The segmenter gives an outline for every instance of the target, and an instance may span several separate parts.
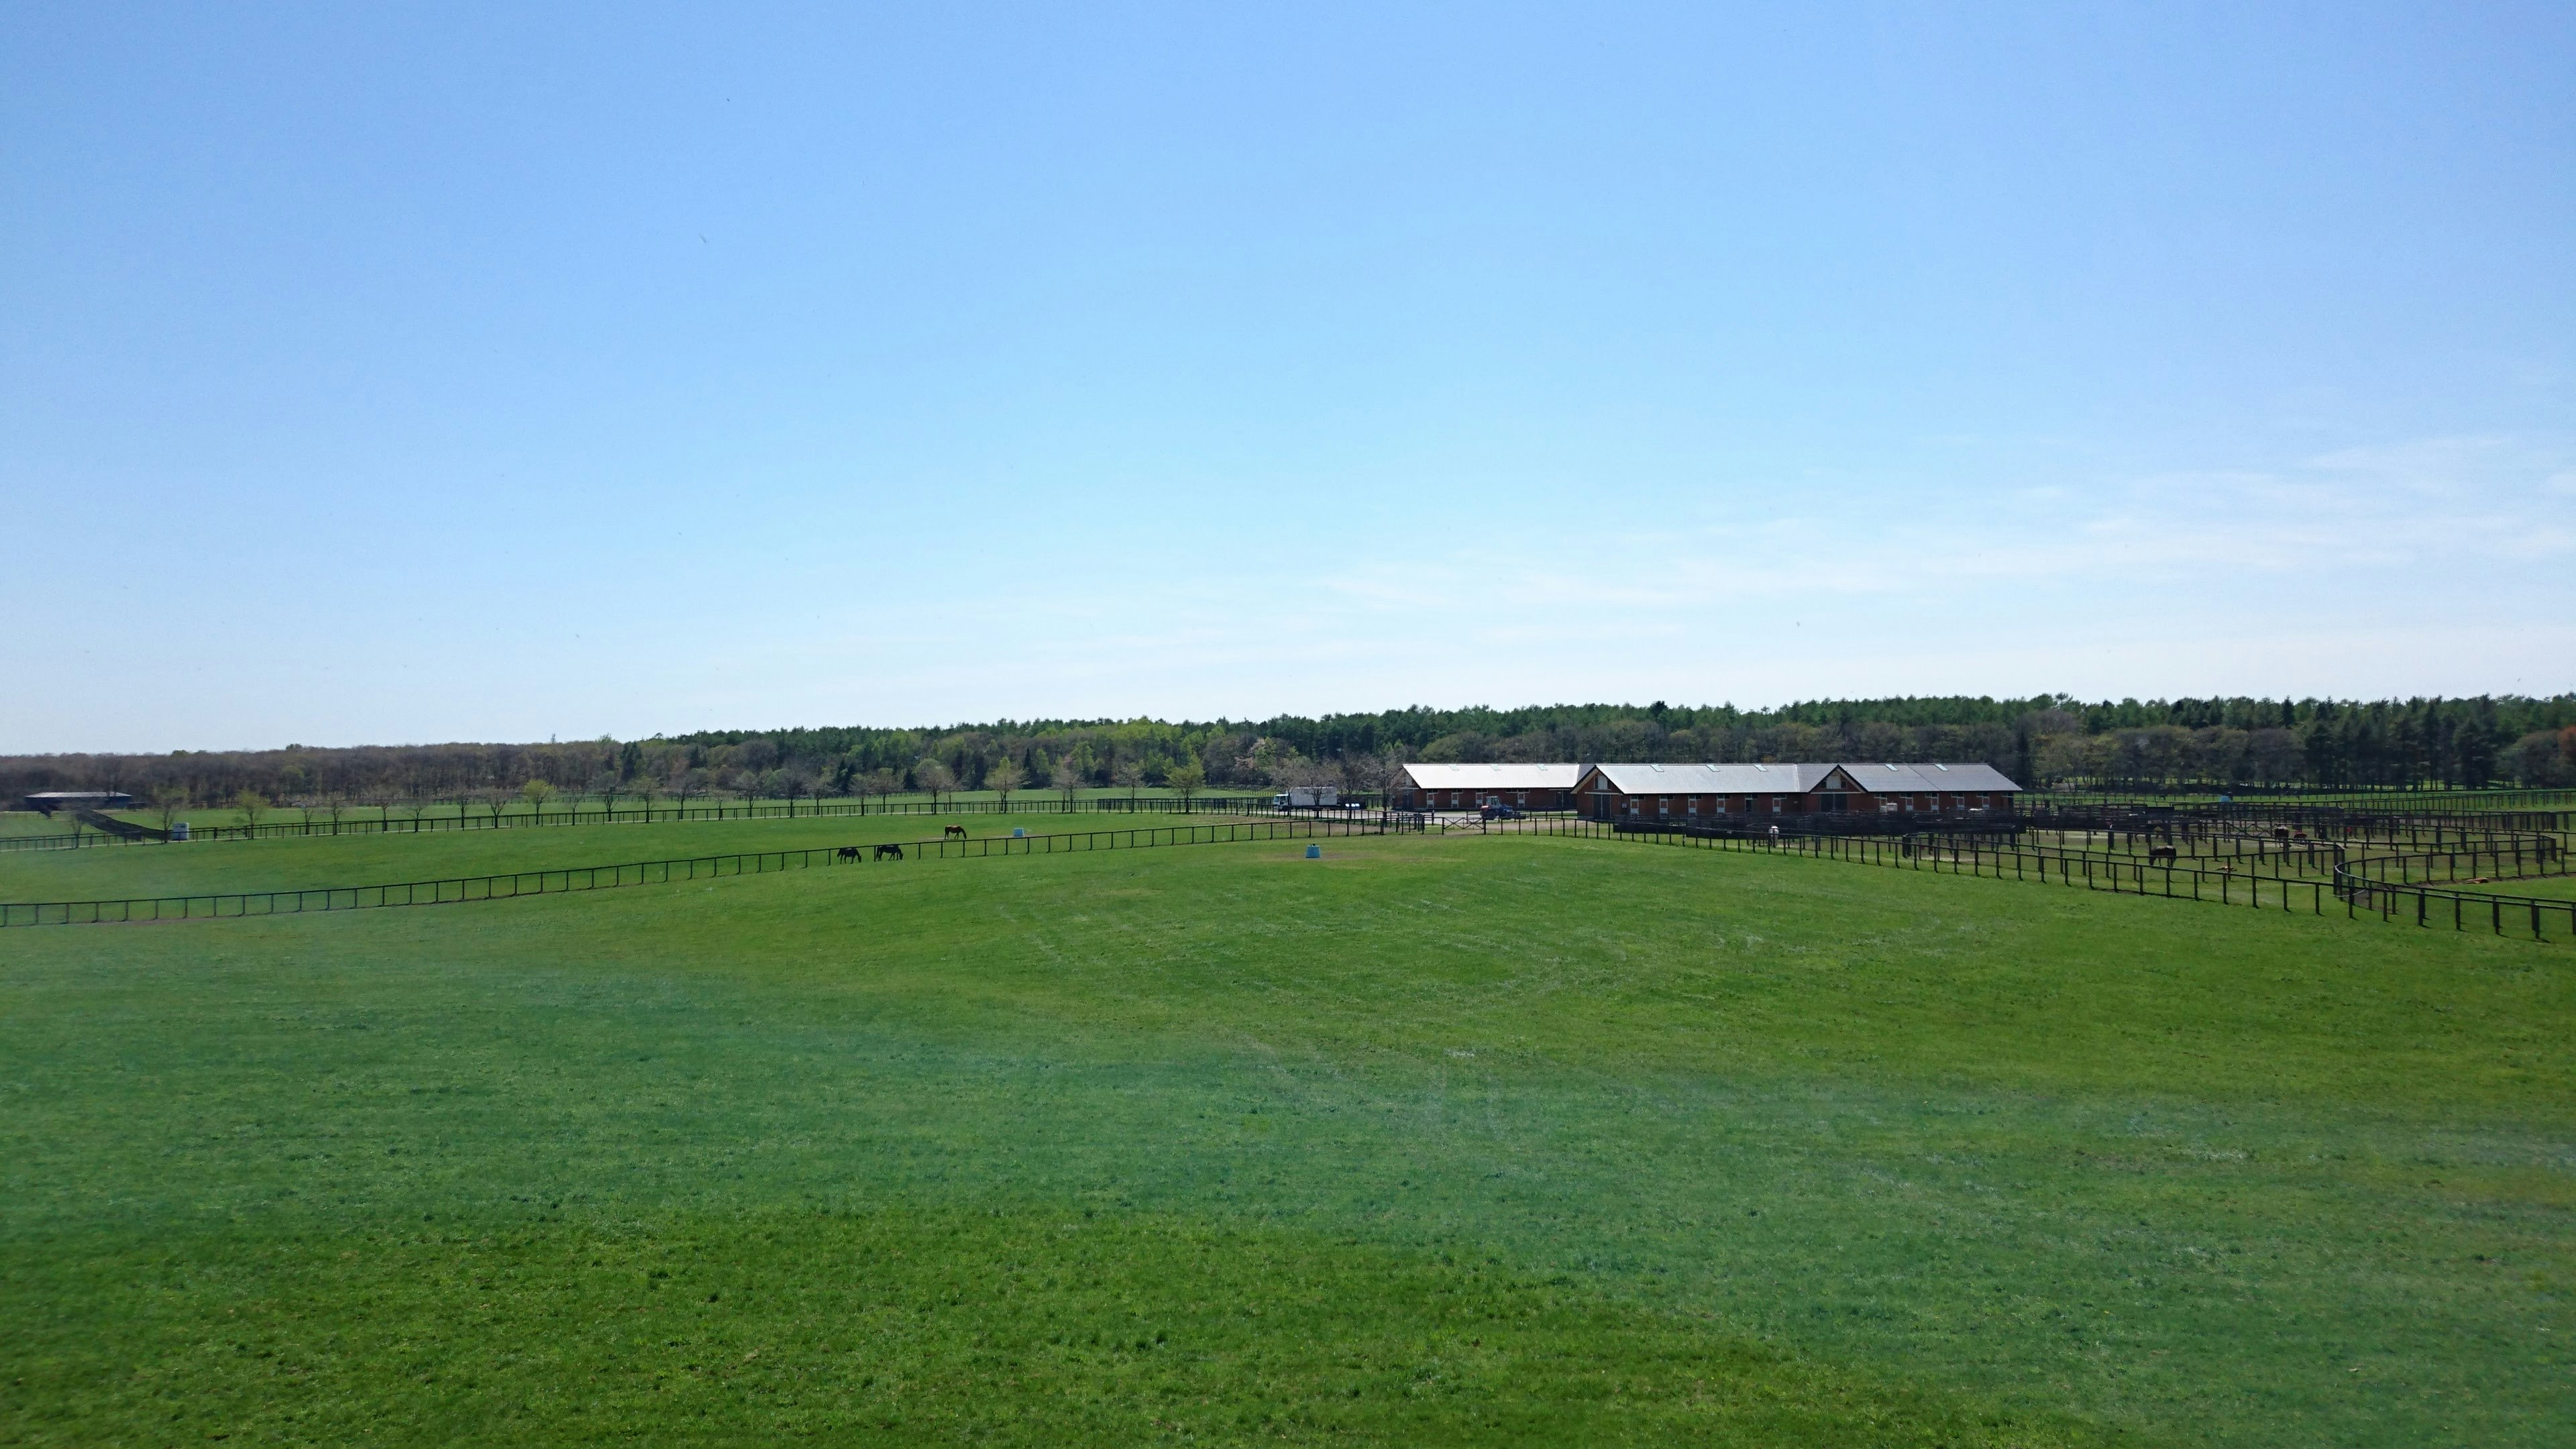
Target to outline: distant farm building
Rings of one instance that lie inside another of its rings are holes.
[[[23,797],[21,808],[50,816],[57,810],[88,808],[95,810],[130,809],[135,802],[129,793],[110,791],[56,791],[31,794]]]
[[[1601,820],[1657,820],[1670,823],[1847,815],[1957,815],[2011,811],[2021,787],[1986,764],[1910,764],[1780,763],[1776,764],[1630,764],[1593,766],[1584,771],[1576,790],[1580,814]]]
[[[1573,808],[1574,794],[1584,767],[1572,764],[1411,764],[1404,767],[1393,783],[1391,805],[1405,810],[1471,809],[1498,804],[1518,810],[1564,810]]]

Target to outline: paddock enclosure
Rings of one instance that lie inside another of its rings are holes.
[[[2576,903],[2552,893],[2515,895],[2499,883],[2566,877],[2576,810],[2397,810],[2248,802],[2168,806],[2039,804],[2022,809],[1769,815],[1745,806],[1706,815],[1603,810],[1602,816],[1463,821],[1431,811],[1327,812],[1281,810],[1243,800],[1239,813],[1273,819],[1145,829],[976,835],[966,823],[944,823],[936,839],[874,845],[689,857],[396,882],[57,900],[0,900],[0,927],[124,923],[484,901],[873,860],[976,858],[1099,849],[1440,830],[1516,836],[1595,836],[1740,850],[1774,850],[1840,861],[2012,878],[2175,899],[2307,910],[2434,924],[2562,942],[2576,940]],[[1606,791],[1628,777],[1597,768],[1582,779]],[[1809,785],[1827,789],[1840,784],[1838,765]],[[878,823],[903,828],[909,817],[883,814]],[[214,839],[152,844],[214,847]],[[1761,768],[1681,766],[1675,771]]]
[[[0,1423],[15,1442],[906,1441],[1021,1443],[2556,1444],[2568,1419],[2569,1145],[2576,1135],[2568,816],[2553,811],[2054,802],[1981,817],[1833,829],[1442,814],[1135,813],[792,816],[228,838],[0,854],[0,1059],[12,1064],[0,1260],[12,1289]]]

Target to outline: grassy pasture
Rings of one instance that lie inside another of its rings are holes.
[[[774,798],[692,796],[684,808],[694,811],[755,808],[765,811],[883,809],[887,802],[912,811],[933,803],[927,794],[901,793],[883,799],[873,796]],[[547,826],[562,821],[578,805],[583,825],[599,823],[603,797],[562,795],[551,798],[541,809],[515,796],[502,801],[502,813],[510,828],[522,828],[538,815]],[[0,810],[0,837],[69,834],[79,827],[67,811],[50,817],[35,811]],[[1123,788],[1087,788],[1074,792],[1077,805],[1089,806],[1103,800],[1136,801],[1143,808],[1164,808],[1177,799],[1171,790],[1141,787],[1133,793]],[[199,830],[251,823],[242,811],[228,804],[200,804],[183,809],[174,817]],[[460,814],[477,823],[490,818],[486,804],[448,801],[425,802],[419,817],[427,825],[456,821]],[[277,806],[262,810],[256,821],[263,826],[303,824],[326,830],[331,822],[327,810]],[[1051,790],[1015,790],[1010,813],[1089,814],[1090,810],[1061,811],[1062,793]],[[369,829],[388,818],[397,832],[412,820],[410,809],[399,804],[384,812],[371,804],[349,805],[342,820]],[[945,792],[940,801],[972,810],[971,819],[995,813],[1001,798],[993,791]],[[108,812],[132,823],[158,828],[161,818],[157,809],[138,808]],[[1205,798],[1268,797],[1268,788],[1203,791]],[[615,807],[622,814],[644,811],[649,804],[642,795],[620,794]],[[668,811],[683,808],[678,798],[660,794],[649,801],[650,809]]]
[[[521,829],[104,846],[91,849],[0,854],[0,900],[108,899],[217,891],[307,889],[757,851],[938,839],[947,825],[962,825],[973,836],[1007,836],[1016,828],[1034,835],[1224,823],[1230,816],[1130,815],[1041,816],[868,816],[615,825],[596,829]]]
[[[2530,897],[2558,900],[2576,900],[2576,877],[2554,876],[2495,880],[2482,885],[2466,880],[2432,882],[2436,888],[2470,893]]]
[[[10,1296],[0,1438],[35,1443],[639,1438],[704,1443],[823,1437],[987,1442],[2558,1443],[2570,1418],[2575,992],[2563,952],[2513,942],[1805,860],[1576,840],[1408,837],[1328,843],[1321,863],[1284,844],[826,871],[464,907],[0,935],[0,1268]],[[209,871],[234,851],[348,882],[368,849],[444,842],[429,837],[87,852],[26,863],[157,857]],[[454,836],[469,848],[563,850],[623,832]]]

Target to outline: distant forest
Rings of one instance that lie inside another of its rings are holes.
[[[2019,700],[1956,697],[1814,702],[1767,710],[1649,704],[1410,710],[1246,721],[1001,721],[934,728],[833,727],[711,731],[669,737],[534,744],[468,744],[0,757],[0,793],[107,788],[166,803],[221,803],[248,791],[275,803],[480,799],[542,781],[562,793],[666,798],[723,794],[784,797],[936,791],[1170,787],[1237,791],[1307,783],[1377,791],[1404,762],[1986,761],[2024,784],[2120,787],[2576,785],[2576,694],[2366,702],[2240,698],[2086,703],[2061,695]]]

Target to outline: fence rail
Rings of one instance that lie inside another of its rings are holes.
[[[2416,926],[2429,927],[2441,924],[2437,903],[2447,903],[2453,930],[2475,930],[2483,923],[2492,934],[2506,935],[2509,921],[2516,935],[2526,926],[2533,940],[2549,940],[2544,929],[2564,915],[2569,936],[2576,936],[2576,901],[2458,890],[2425,884],[2391,884],[2339,869],[2333,889],[2346,902],[2348,915],[2373,911],[2386,921],[2403,921],[2410,901]]]
[[[1360,819],[1282,820],[1119,829],[1051,834],[927,839],[754,852],[344,887],[218,893],[87,901],[0,903],[0,927],[129,923],[407,907],[505,899],[879,862],[977,858],[1383,834],[1395,828],[1379,817]]]
[[[2266,785],[2214,782],[2185,782],[2162,788],[2136,785],[2101,788],[2040,787],[2031,793],[2037,796],[2099,802],[2112,802],[2202,797],[2202,803],[2224,803],[2206,798],[2226,795],[2239,804],[2269,801],[2306,802],[2327,806],[2367,801],[2375,808],[2383,802],[2405,810],[2411,802],[2475,811],[2492,808],[2576,807],[2576,787],[2513,787],[2493,789],[2292,785]]]
[[[190,842],[358,835],[437,833],[441,831],[570,827],[627,824],[825,818],[1104,814],[1217,814],[1307,818],[1318,812],[1274,806],[1271,796],[1201,795],[1185,800],[1174,797],[1049,798],[1032,791],[1007,805],[994,800],[939,803],[921,800],[811,800],[770,805],[722,803],[702,806],[573,807],[553,813],[478,813],[408,818],[378,814],[284,821],[253,825],[192,827]],[[120,821],[138,834],[121,835],[70,833],[33,836],[0,836],[0,851],[53,850],[164,842],[165,832]],[[1324,811],[1329,818],[1353,812]]]
[[[1752,853],[1792,854],[1890,867],[2062,883],[2115,892],[2294,910],[2303,902],[2311,913],[2322,914],[2333,887],[2324,880],[2297,880],[2217,869],[2150,863],[2138,857],[2067,850],[1957,834],[1921,837],[1785,835],[1778,838],[1679,832],[1624,832],[1597,821],[1543,824],[1528,833],[1574,836]]]
[[[2576,939],[2576,901],[2453,891],[2425,885],[2388,884],[2338,870],[2332,879],[2303,879],[2147,861],[2138,857],[2074,851],[1959,833],[1919,837],[1784,835],[1776,839],[1701,832],[1622,831],[1604,821],[1498,822],[1492,829],[1514,833],[1575,836],[1679,847],[1794,854],[1890,867],[2037,881],[2119,893],[2324,915],[2330,902],[2345,904],[2348,919],[2369,912],[2397,920],[2402,899],[2413,898],[2419,926],[2439,923],[2431,901],[2453,900],[2455,929],[2475,929],[2471,903],[2488,906],[2492,928],[2501,935],[2509,918],[2537,941]],[[2557,873],[2565,873],[2564,852],[2553,857]],[[2554,937],[2546,932],[2563,919],[2566,932]]]
[[[2352,919],[2366,913],[2402,920],[2410,902],[2417,925],[2439,925],[2444,901],[2454,929],[2513,928],[2541,941],[2576,939],[2576,901],[2459,891],[2427,883],[2437,870],[2456,881],[2462,862],[2490,861],[2489,873],[2568,874],[2568,851],[2546,837],[2526,853],[2467,850],[2360,857],[2338,865],[2329,880],[2153,860],[2133,854],[2036,845],[2010,827],[1897,835],[1749,834],[1711,830],[1642,830],[1577,818],[1440,823],[1441,830],[1599,839],[1669,847],[1799,855],[1896,868],[2053,883],[2095,890],[2323,915],[2338,900]],[[459,903],[894,860],[973,858],[1276,840],[1380,835],[1427,828],[1426,817],[1380,814],[1356,818],[1300,818],[1027,835],[958,837],[754,852],[357,886],[83,901],[0,903],[0,928],[239,917]]]
[[[2499,832],[2562,832],[2576,826],[2576,810],[2525,809],[2458,812],[2426,809],[2411,811],[2365,810],[2323,805],[2270,805],[2246,802],[2173,805],[2076,805],[2027,801],[2019,817],[2032,827],[2110,830],[2139,834],[2230,828],[2283,829],[2320,838],[2438,844],[2445,834],[2475,835]]]

